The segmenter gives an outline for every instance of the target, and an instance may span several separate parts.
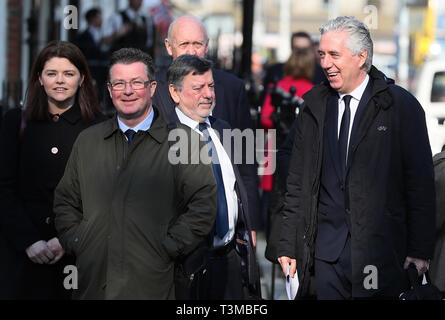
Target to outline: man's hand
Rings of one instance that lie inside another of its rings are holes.
[[[414,263],[417,269],[419,277],[421,275],[422,275],[428,270],[429,266],[429,262],[426,260],[409,257],[407,257],[404,264],[404,269],[407,269],[410,263]]]
[[[28,257],[32,262],[40,264],[46,264],[50,262],[55,256],[54,255],[48,246],[46,241],[41,240],[36,242],[30,246],[26,249],[26,253]]]
[[[286,278],[286,274],[288,266],[290,263],[290,267],[289,274],[291,278],[293,278],[296,270],[296,259],[293,259],[286,256],[282,256],[278,258],[278,262],[279,262],[282,268],[283,273]]]
[[[54,257],[49,263],[50,264],[54,264],[60,260],[63,256],[65,252],[60,243],[57,237],[55,237],[53,238],[47,242],[48,247],[55,256]]]

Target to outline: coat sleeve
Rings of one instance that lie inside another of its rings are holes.
[[[445,151],[435,155],[433,159],[434,161],[435,178],[436,200],[436,233],[438,233],[445,228]]]
[[[195,165],[193,159],[199,159],[199,152],[202,147],[206,148],[205,144],[200,142],[195,149],[192,147],[188,157],[187,163],[180,163],[175,165],[175,181],[176,191],[179,196],[182,210],[182,212],[175,221],[169,228],[163,244],[167,252],[172,259],[187,255],[209,234],[215,222],[217,206],[217,187],[210,161],[206,164],[201,161]],[[199,142],[199,135],[187,129],[191,136],[195,135],[194,139]],[[187,150],[187,146],[182,145],[179,150]]]
[[[78,232],[80,232],[81,224],[86,222],[83,218],[82,204],[80,188],[78,172],[78,143],[79,139],[77,139],[74,145],[71,153],[63,176],[55,190],[54,201],[55,225],[61,245],[67,253],[75,253],[75,245],[78,240]]]
[[[410,93],[406,92],[403,94],[397,95],[403,100],[398,102],[401,111],[400,124],[400,129],[403,171],[405,190],[405,196],[407,212],[408,244],[408,248],[407,255],[414,258],[429,259],[433,257],[434,244],[435,218],[435,200],[434,173],[431,149],[428,137],[424,111],[417,100]]]
[[[294,131],[295,136],[293,139],[293,143],[288,172],[286,187],[286,191],[284,203],[284,208],[282,213],[281,230],[281,237],[279,241],[277,253],[278,257],[283,256],[287,256],[291,258],[295,258],[296,253],[297,231],[297,224],[301,222],[300,217],[301,213],[300,211],[301,181],[301,168],[303,168],[302,161],[302,153],[301,149],[302,145],[302,133],[300,129],[303,116],[298,116]]]
[[[19,193],[20,151],[20,147],[19,134],[21,118],[21,110],[17,108],[6,113],[3,126],[0,135],[0,148],[1,152],[0,161],[0,229],[9,242],[19,251],[23,251],[32,244],[42,239],[41,238],[38,231],[24,210],[23,204]]]
[[[247,192],[248,204],[248,213],[250,218],[251,228],[253,230],[257,230],[261,228],[262,223],[261,219],[260,202],[258,190],[258,183],[259,185],[256,163],[248,163],[247,150],[248,150],[247,141],[242,142],[243,154],[243,158],[242,163],[238,166],[240,174]],[[249,104],[247,94],[245,88],[244,81],[239,81],[240,85],[239,89],[237,110],[236,114],[238,114],[240,118],[238,127],[234,127],[231,123],[231,128],[238,128],[242,131],[246,129],[253,130]]]

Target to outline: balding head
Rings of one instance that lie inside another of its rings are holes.
[[[185,15],[174,20],[169,27],[167,40],[165,38],[165,44],[167,51],[174,59],[181,55],[186,54],[196,55],[202,57],[204,57],[208,49],[208,40],[207,33],[204,26],[200,20],[193,16]]]

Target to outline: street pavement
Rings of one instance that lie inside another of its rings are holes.
[[[265,258],[266,240],[265,233],[261,231],[257,233],[257,259],[259,264],[261,279],[262,295],[263,299],[270,300],[288,300],[285,285],[285,279],[282,273],[281,268],[278,264],[274,264]],[[275,279],[274,284],[272,284],[272,272],[273,264],[275,269],[273,278]]]

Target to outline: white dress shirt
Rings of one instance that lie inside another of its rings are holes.
[[[364,92],[369,81],[369,75],[366,75],[366,77],[362,83],[355,89],[351,93],[347,94],[343,94],[339,93],[338,106],[338,128],[337,126],[338,132],[338,136],[339,138],[342,117],[345,109],[345,104],[343,98],[345,95],[349,95],[352,97],[350,101],[350,106],[351,116],[350,121],[348,139],[348,143],[347,145],[349,149],[350,136],[354,122],[354,119],[357,111],[360,100]]]
[[[225,192],[227,203],[228,213],[229,229],[225,236],[221,239],[217,234],[215,234],[213,246],[216,247],[225,245],[233,239],[235,232],[236,223],[238,218],[238,200],[235,188],[236,180],[232,164],[217,134],[211,127],[209,119],[207,117],[206,121],[209,134],[215,146],[221,168]],[[189,127],[202,136],[204,134],[198,129],[199,122],[190,118],[186,115],[177,107],[175,107],[176,113],[181,123]]]

